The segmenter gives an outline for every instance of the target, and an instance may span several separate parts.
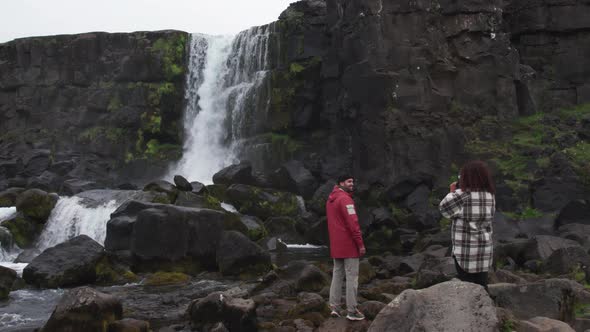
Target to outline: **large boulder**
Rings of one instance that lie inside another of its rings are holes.
[[[173,179],[175,186],[181,191],[187,191],[189,192],[193,190],[193,188],[191,184],[187,179],[182,176],[178,175],[175,175]]]
[[[301,161],[293,160],[287,162],[271,174],[271,179],[272,187],[275,188],[288,191],[302,196],[307,199],[312,197],[317,187],[317,181],[308,169],[304,165]]]
[[[241,184],[254,185],[256,181],[252,174],[252,165],[248,162],[242,162],[242,163],[231,165],[221,170],[213,175],[213,183],[216,184],[232,185],[233,184]]]
[[[122,318],[123,311],[121,301],[110,295],[99,292],[88,287],[81,287],[72,290],[66,291],[58,303],[52,314],[42,330],[44,332],[73,332],[77,331],[98,332],[105,332],[110,323]]]
[[[556,319],[567,322],[573,322],[575,315],[575,308],[577,304],[584,305],[590,303],[590,294],[585,290],[583,286],[571,280],[563,279],[548,279],[537,282],[519,285],[502,283],[489,285],[489,294],[494,300],[497,306],[508,309],[519,319],[529,319],[540,316]]]
[[[575,200],[568,203],[563,208],[559,213],[555,222],[556,229],[561,226],[569,224],[581,224],[590,225],[590,203],[586,200]]]
[[[234,298],[219,292],[215,292],[202,299],[196,300],[191,303],[188,308],[187,313],[192,327],[201,330],[207,330],[221,321],[229,331],[244,332],[250,332],[257,331],[256,318],[256,306],[253,300],[248,299]]]
[[[224,230],[236,230],[247,234],[247,227],[240,222],[239,217],[231,213],[206,209],[189,208],[166,205],[153,206],[137,213],[136,221],[131,226],[124,220],[120,221],[120,230],[123,234],[126,226],[133,228],[128,241],[130,250],[140,261],[157,263],[159,261],[174,262],[186,259],[190,259],[197,263],[203,268],[216,268],[216,252],[221,235]],[[108,239],[109,246],[114,245],[116,239],[124,244],[125,236],[114,236],[112,242]],[[110,236],[107,227],[107,240]],[[116,217],[119,221],[122,217]]]
[[[53,195],[38,189],[29,189],[20,194],[17,198],[16,203],[17,211],[22,213],[26,217],[44,223],[50,216],[51,212],[58,200],[58,196],[54,194]]]
[[[368,332],[395,331],[497,331],[499,322],[494,304],[482,286],[476,284],[457,281],[449,281],[421,290],[405,290],[382,310],[377,316],[369,328]]]
[[[7,299],[10,292],[12,288],[14,282],[17,278],[17,272],[4,266],[0,266],[0,300],[4,300]]]
[[[576,246],[572,247],[560,248],[553,252],[547,259],[542,266],[542,270],[556,276],[570,273],[577,269],[581,266],[586,267],[590,266],[590,255],[581,247]]]
[[[104,255],[104,248],[94,240],[85,235],[81,235],[48,249],[43,252],[32,261],[23,271],[23,279],[28,283],[38,287],[49,288],[53,288],[86,284],[94,282],[97,277],[96,270],[96,266],[99,261]]]
[[[217,250],[216,257],[220,272],[225,275],[240,275],[245,276],[262,274],[268,271],[271,267],[270,255],[263,249],[255,243],[250,240],[243,234],[235,231],[227,231],[222,234]]]
[[[574,241],[552,236],[540,236],[535,236],[533,240],[529,242],[525,250],[525,260],[545,260],[549,258],[553,253],[555,251],[562,248],[577,247],[581,247],[578,243]]]
[[[275,216],[294,216],[298,215],[300,211],[297,198],[294,194],[270,189],[264,189],[252,186],[240,184],[233,184],[227,190],[227,197],[230,203],[236,207],[240,213],[244,214],[253,215],[262,219],[266,219]]]

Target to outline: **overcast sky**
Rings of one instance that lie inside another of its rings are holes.
[[[0,0],[0,43],[23,37],[62,34],[70,34],[96,31],[119,32],[171,29],[212,34],[233,34],[253,26],[265,24],[276,20],[281,12],[294,0],[91,0]]]

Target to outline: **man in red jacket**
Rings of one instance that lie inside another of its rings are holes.
[[[354,187],[354,180],[352,176],[345,175],[338,178],[337,183],[329,197],[326,206],[326,210],[330,243],[330,252],[334,262],[333,277],[330,290],[330,298],[331,316],[340,317],[339,308],[341,303],[343,279],[346,275],[346,288],[347,320],[364,320],[364,316],[357,308],[357,298],[359,267],[359,258],[366,253],[352,195]]]

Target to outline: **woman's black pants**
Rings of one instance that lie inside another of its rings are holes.
[[[469,273],[464,270],[458,263],[455,257],[454,258],[455,265],[457,272],[457,276],[460,280],[473,283],[478,284],[484,287],[487,292],[488,288],[487,286],[488,284],[488,272]]]

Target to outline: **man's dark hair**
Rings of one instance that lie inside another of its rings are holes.
[[[353,179],[355,178],[351,175],[349,174],[345,174],[340,176],[337,179],[337,184],[338,184],[352,178]]]

